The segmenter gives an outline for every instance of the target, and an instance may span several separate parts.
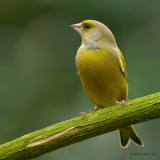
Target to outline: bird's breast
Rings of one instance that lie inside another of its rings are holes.
[[[106,49],[106,48],[90,50],[86,50],[82,48],[80,48],[77,53],[76,58],[76,67],[77,67],[84,90],[87,95],[92,102],[97,105],[104,106],[113,105],[113,103],[121,98],[123,99],[122,91],[123,93],[124,91],[124,98],[126,98],[127,97],[126,92],[127,84],[120,70],[118,63],[117,64],[116,54],[113,53],[112,50]]]

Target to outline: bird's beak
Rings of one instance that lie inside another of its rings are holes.
[[[81,34],[82,32],[82,24],[80,23],[76,23],[78,24],[74,24],[70,26],[76,31]]]

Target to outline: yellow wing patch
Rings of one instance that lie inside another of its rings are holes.
[[[118,48],[115,50],[117,50],[119,57],[118,56],[119,65],[123,75],[124,75],[124,77],[128,83],[128,76],[125,62],[122,54],[120,50]]]

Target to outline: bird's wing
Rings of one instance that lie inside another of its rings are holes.
[[[122,54],[120,50],[118,49],[116,49],[118,54],[118,61],[120,68],[121,71],[123,75],[127,82],[128,82],[128,77],[126,65]]]

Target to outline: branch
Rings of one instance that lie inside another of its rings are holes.
[[[120,103],[120,105],[115,105],[93,113],[85,115],[84,121],[80,116],[76,118],[62,122],[40,130],[36,131],[14,140],[4,144],[0,145],[0,159],[3,160],[10,160],[8,159],[14,160],[18,159],[19,160],[24,160],[34,158],[39,156],[43,154],[69,145],[99,135],[116,130],[125,126],[142,122],[146,121],[160,117],[160,92],[150,95],[141,98],[135,99],[125,103],[123,107]]]

